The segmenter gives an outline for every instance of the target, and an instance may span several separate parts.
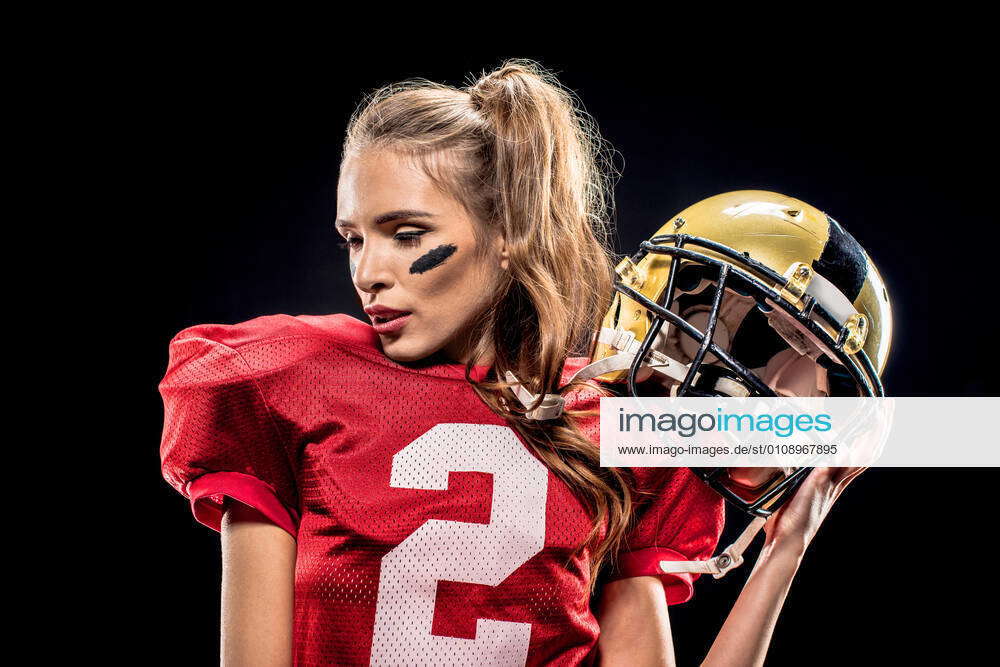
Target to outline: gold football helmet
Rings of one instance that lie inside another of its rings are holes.
[[[625,384],[630,395],[711,396],[883,396],[880,375],[888,359],[892,328],[890,301],[882,278],[868,254],[832,217],[798,199],[767,191],[737,191],[717,195],[694,204],[667,221],[636,253],[617,264],[616,294],[594,342],[587,376]],[[741,478],[727,469],[699,469],[695,471],[739,508],[757,517],[768,517],[795,489],[809,469],[779,472],[766,479]]]

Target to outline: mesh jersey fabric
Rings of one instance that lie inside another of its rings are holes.
[[[572,555],[590,530],[591,518],[569,488],[534,456],[513,429],[481,402],[464,378],[464,365],[401,365],[385,357],[372,327],[345,314],[322,316],[268,315],[235,325],[199,325],[183,330],[171,341],[167,371],[159,386],[165,410],[160,452],[164,479],[189,500],[196,520],[219,531],[225,496],[252,506],[296,538],[294,664],[411,664],[416,660],[460,664],[581,664],[591,660],[600,628],[589,607],[589,551]],[[723,523],[722,500],[687,469],[634,469],[640,496],[637,521],[619,558],[615,577],[655,575],[662,579],[668,603],[683,602],[692,596],[693,575],[660,575],[659,559],[706,559],[715,550]],[[581,389],[566,396],[570,409],[597,409],[599,392]],[[586,420],[585,432],[597,442],[599,418]],[[587,361],[574,358],[566,362],[565,378]],[[472,377],[483,379],[489,369],[477,366]]]

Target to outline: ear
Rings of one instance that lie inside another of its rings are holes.
[[[494,240],[494,250],[500,258],[500,266],[501,270],[505,271],[509,270],[509,253],[506,241],[502,233],[496,233]]]

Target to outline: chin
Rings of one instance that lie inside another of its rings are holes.
[[[434,350],[428,350],[426,346],[416,345],[410,341],[406,341],[403,337],[398,337],[394,340],[386,340],[387,337],[380,337],[382,340],[382,348],[385,355],[394,361],[401,363],[409,363],[419,361],[431,355]]]

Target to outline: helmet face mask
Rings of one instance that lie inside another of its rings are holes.
[[[769,192],[743,191],[711,197],[683,211],[617,266],[616,294],[591,358],[605,359],[621,349],[635,354],[621,371],[605,374],[602,379],[624,383],[629,396],[649,396],[650,390],[675,396],[726,396],[833,395],[884,396],[879,374],[886,360],[891,334],[891,316],[887,292],[875,267],[856,241],[828,216],[799,200]],[[767,517],[791,496],[810,469],[763,469],[763,479],[717,467],[693,470],[733,505],[753,516]],[[649,368],[659,383],[639,383]],[[624,343],[608,334],[610,330],[627,335]]]
[[[663,254],[715,270],[714,288],[709,288],[715,296],[707,311],[705,329],[697,328],[671,309],[678,292],[675,275],[669,276],[662,303],[655,302],[622,280],[615,281],[615,290],[645,308],[650,325],[627,376],[629,392],[637,397],[635,378],[663,325],[672,324],[678,333],[697,344],[698,349],[688,368],[688,375],[674,396],[720,395],[691,390],[694,379],[709,353],[744,385],[756,396],[776,396],[775,392],[755,373],[713,341],[724,293],[729,289],[741,296],[753,297],[760,312],[769,313],[777,308],[790,319],[815,343],[824,356],[816,359],[817,363],[831,367],[835,364],[842,366],[855,382],[862,396],[884,396],[879,375],[864,350],[860,349],[851,354],[849,344],[853,332],[850,325],[843,325],[811,295],[804,295],[801,306],[795,305],[754,274],[764,274],[777,285],[786,282],[785,277],[766,266],[708,239],[680,234],[659,235],[643,243],[637,254],[622,261],[636,265],[648,254]],[[698,251],[702,247],[726,255],[725,261]],[[676,274],[682,262],[672,261],[670,274]]]

